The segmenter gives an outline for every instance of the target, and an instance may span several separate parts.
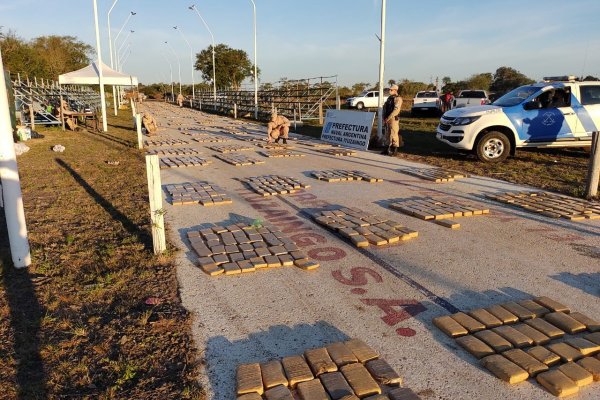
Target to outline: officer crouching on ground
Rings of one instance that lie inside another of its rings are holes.
[[[283,144],[287,144],[289,129],[291,124],[289,120],[283,115],[279,115],[274,111],[271,116],[271,121],[267,124],[268,143],[276,142],[274,143],[279,143],[279,139],[283,138]]]
[[[398,94],[398,85],[392,85],[389,90],[389,96],[383,106],[383,120],[387,131],[389,146],[382,154],[386,154],[392,156],[396,155],[398,148],[403,146],[402,138],[399,134],[400,127],[399,126],[399,115],[402,104],[402,98]]]

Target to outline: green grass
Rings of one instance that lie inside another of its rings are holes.
[[[135,134],[130,128],[131,114],[124,110],[119,117],[110,119],[108,133],[64,132],[58,129],[38,129],[46,137],[26,142],[32,149],[18,158],[33,264],[26,270],[16,270],[11,265],[3,212],[0,215],[0,314],[0,398],[40,399],[65,397],[99,399],[204,398],[203,392],[196,382],[196,353],[191,340],[190,316],[180,304],[173,258],[169,256],[156,257],[152,254],[145,168],[142,153],[134,148]],[[145,305],[147,297],[158,297],[163,301],[158,305]],[[56,144],[66,146],[65,153],[54,153],[49,149]],[[120,161],[118,166],[108,165],[106,161]]]

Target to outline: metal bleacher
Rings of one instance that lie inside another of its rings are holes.
[[[60,108],[60,100],[61,96],[69,105],[72,110],[79,112],[83,112],[92,111],[98,109],[100,105],[100,95],[89,87],[72,85],[61,86],[56,82],[48,80],[26,79],[21,79],[20,74],[11,75],[11,80],[17,117],[20,121],[21,125],[32,126],[32,113],[34,125],[60,125],[61,122],[56,111]]]

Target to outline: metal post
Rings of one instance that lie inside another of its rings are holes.
[[[141,116],[139,113],[135,115],[136,126],[138,145],[138,149],[142,149],[143,147],[142,127]]]
[[[30,249],[27,234],[27,230],[18,168],[14,146],[7,91],[2,57],[0,49],[0,178],[2,182],[2,196],[4,200],[4,208],[7,225],[10,249],[13,263],[16,268],[24,268],[31,264]]]
[[[101,100],[101,104],[103,124],[103,131],[106,132],[107,130],[106,105],[105,98],[104,83],[102,67],[101,49],[99,32],[98,19],[97,4],[97,0],[93,0],[94,13],[96,36],[96,41],[98,61],[99,81]]]
[[[108,32],[109,42],[110,64],[112,69],[116,68],[115,67],[114,65],[113,54],[112,41],[111,34],[110,15],[118,0],[114,0],[114,1],[108,12],[107,18],[108,22]],[[115,89],[115,87],[113,84],[112,89],[114,109],[114,114],[116,117],[118,113],[117,110],[117,101]]]
[[[174,26],[173,28],[179,32],[184,40],[188,46],[190,50],[191,73],[192,79],[192,99],[195,100],[195,84],[194,71],[193,50],[189,42],[184,35],[182,31],[178,26]],[[191,108],[193,108],[192,106],[191,104]]]
[[[379,78],[379,88],[378,111],[378,126],[377,130],[378,140],[382,142],[383,134],[383,97],[384,93],[383,88],[384,73],[385,67],[385,39],[386,17],[386,0],[382,0],[381,17],[381,25],[380,48],[380,55]]]
[[[171,97],[173,97],[174,91],[173,78],[172,65],[167,56],[163,53],[163,56],[169,65],[170,69],[171,90]]]
[[[256,12],[256,5],[254,0],[250,0],[253,5],[253,17],[254,39],[254,92],[255,90],[254,99],[255,108],[254,113],[254,118],[258,120],[258,98],[257,94],[258,90],[257,62],[257,35]]]
[[[588,168],[586,183],[585,197],[589,199],[597,195],[600,178],[600,133],[597,131],[592,133],[592,143],[591,147],[590,160]]]

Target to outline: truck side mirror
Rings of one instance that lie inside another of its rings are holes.
[[[532,100],[524,104],[524,109],[527,110],[537,110],[542,108],[542,103],[536,100]]]

